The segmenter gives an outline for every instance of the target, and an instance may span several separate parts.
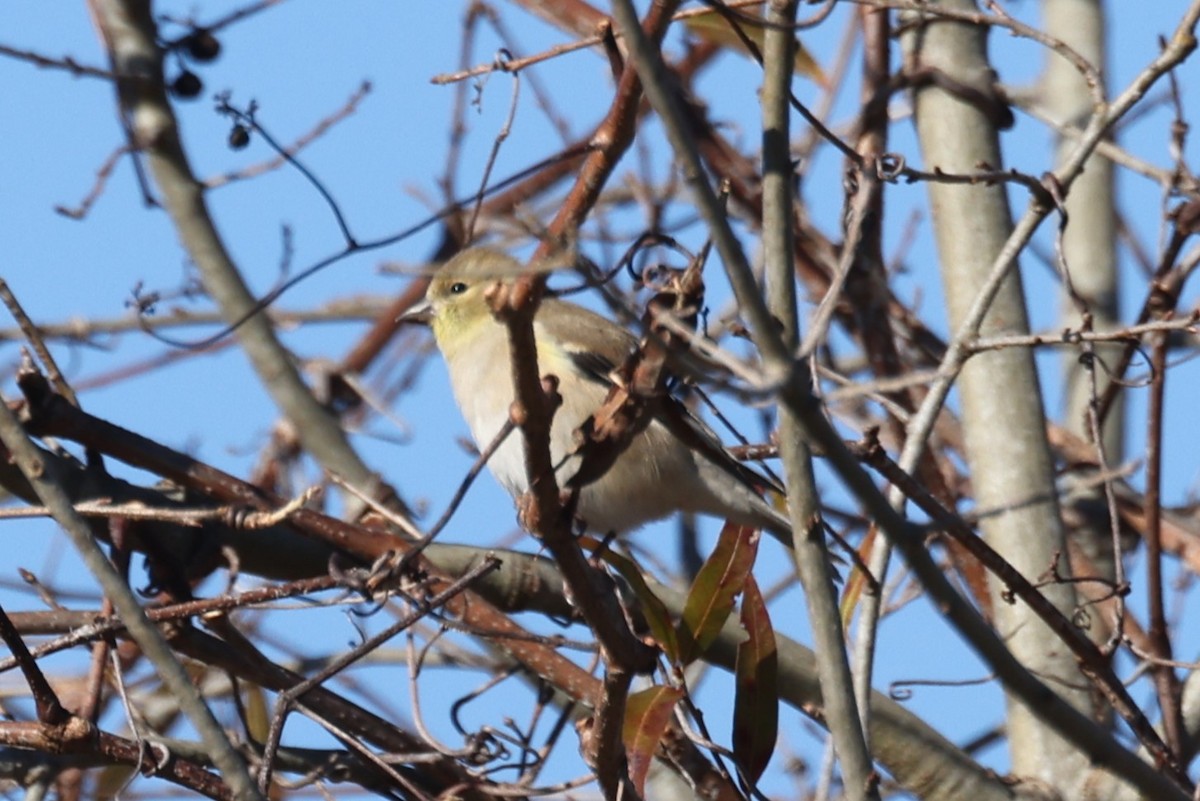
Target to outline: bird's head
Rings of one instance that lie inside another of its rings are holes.
[[[524,271],[521,263],[505,253],[487,248],[471,248],[460,252],[436,270],[426,291],[424,299],[402,316],[402,320],[429,323],[442,351],[454,349],[457,343],[470,337],[484,326],[495,322],[489,295],[498,284],[509,282]]]

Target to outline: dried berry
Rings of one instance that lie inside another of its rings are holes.
[[[250,134],[249,130],[246,126],[239,123],[233,126],[229,134],[228,141],[230,148],[237,150],[243,149],[249,144],[250,138]]]
[[[200,78],[195,74],[184,69],[171,83],[169,88],[171,93],[178,98],[189,99],[197,97],[203,90],[203,84]]]
[[[189,56],[197,62],[209,62],[215,60],[220,53],[221,46],[219,41],[212,32],[204,28],[197,28],[183,40],[183,44]]]

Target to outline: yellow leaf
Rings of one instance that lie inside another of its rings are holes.
[[[848,630],[852,619],[863,592],[867,585],[867,577],[856,564],[852,569],[844,590],[840,604],[840,613],[844,630]],[[864,560],[869,559],[876,535],[875,527],[871,526],[859,547],[858,551]]]
[[[264,692],[260,686],[245,681],[242,686],[247,729],[250,736],[256,743],[265,743],[269,734],[270,714]]]
[[[722,15],[713,10],[686,17],[684,24],[693,35],[702,40],[746,55],[750,52],[742,38]],[[760,12],[751,6],[736,12],[736,22],[741,31],[761,52],[766,28],[762,22],[754,19]],[[801,42],[797,41],[794,68],[795,72],[812,79],[825,88],[829,81],[820,66]]]

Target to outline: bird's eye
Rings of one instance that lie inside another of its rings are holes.
[[[451,294],[461,294],[468,289],[467,283],[459,281],[452,284],[449,290]]]

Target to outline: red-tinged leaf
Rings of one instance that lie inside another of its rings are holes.
[[[751,574],[746,580],[740,621],[748,636],[738,647],[735,676],[736,686],[732,741],[735,759],[741,768],[745,781],[752,785],[761,777],[775,749],[778,719],[778,659],[775,637],[764,601],[754,579]]]
[[[679,639],[682,665],[697,659],[716,638],[732,610],[737,596],[742,590],[753,566],[761,533],[757,530],[727,522],[721,532],[717,546],[701,568],[689,592],[679,630]]]
[[[652,760],[673,713],[675,705],[684,696],[681,689],[657,685],[630,695],[627,700],[623,732],[623,739],[626,750],[630,778],[640,796],[644,797],[644,785]]]
[[[679,664],[680,647],[669,610],[648,586],[640,570],[633,561],[606,548],[600,557],[618,572],[630,586],[639,602],[652,636],[672,664]]]
[[[972,596],[980,607],[982,613],[989,621],[993,620],[992,598],[988,586],[987,571],[975,556],[970,553],[961,543],[953,539],[947,539],[946,548],[952,564],[959,573],[970,590]]]

